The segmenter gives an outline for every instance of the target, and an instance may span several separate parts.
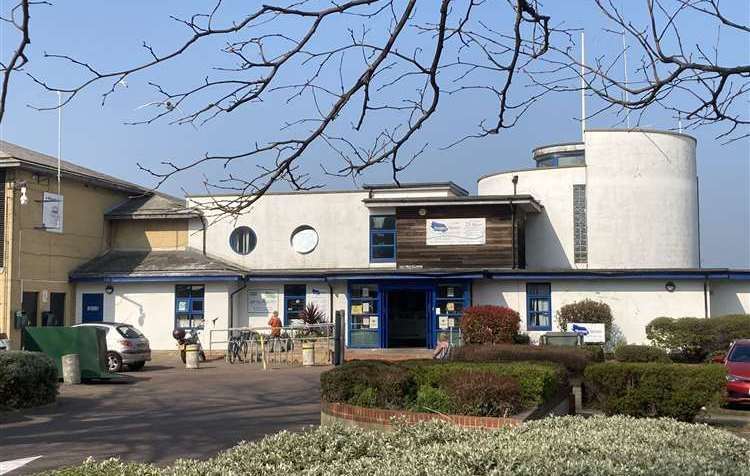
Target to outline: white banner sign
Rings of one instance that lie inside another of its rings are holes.
[[[462,219],[426,219],[426,245],[483,245],[486,241],[486,222],[485,218],[466,218]]]
[[[62,233],[63,231],[63,196],[48,192],[44,192],[43,197],[42,226],[48,231]]]
[[[261,314],[266,315],[278,310],[278,294],[276,290],[266,289],[250,289],[247,291],[248,299],[248,314]]]
[[[574,332],[583,335],[584,343],[590,343],[594,344],[601,343],[605,343],[605,324],[601,323],[567,323],[567,332]]]

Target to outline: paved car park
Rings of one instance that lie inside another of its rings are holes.
[[[206,458],[243,440],[254,440],[283,429],[294,430],[320,423],[319,376],[327,367],[263,370],[254,366],[240,364],[230,365],[222,360],[205,362],[200,370],[186,371],[176,355],[157,355],[142,371],[126,373],[127,378],[121,383],[104,383],[70,386],[62,385],[56,405],[26,411],[0,414],[0,460],[43,456],[11,474],[19,474],[75,464],[90,456],[98,459],[115,456],[125,459],[165,464],[179,458]]]

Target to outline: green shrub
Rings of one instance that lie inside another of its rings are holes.
[[[698,365],[655,363],[629,363],[609,362],[587,366],[585,373],[585,384],[587,395],[595,401],[607,415],[621,414],[639,417],[669,417],[684,421],[692,421],[703,406],[712,406],[720,403],[725,389],[725,370],[723,366],[712,364]]]
[[[612,338],[612,321],[613,319],[610,307],[605,303],[588,299],[587,299],[562,306],[556,313],[557,320],[561,330],[567,330],[567,323],[601,323],[605,324],[605,338],[606,342],[611,342]]]
[[[506,362],[501,364],[488,362],[451,362],[429,361],[408,361],[401,364],[410,367],[413,371],[415,380],[420,387],[425,385],[440,388],[448,377],[454,374],[464,374],[470,372],[487,371],[499,376],[511,377],[517,381],[520,387],[522,407],[528,408],[539,405],[553,398],[563,386],[567,384],[567,377],[561,367],[551,362]]]
[[[585,348],[521,345],[467,345],[453,349],[450,360],[461,362],[506,362],[529,361],[554,362],[564,366],[571,375],[582,375],[583,371],[588,364],[594,361],[594,351],[589,351]]]
[[[407,400],[416,390],[413,378],[409,370],[398,365],[380,361],[352,361],[321,374],[321,397],[327,402],[339,402],[355,404],[364,402],[369,406],[376,406],[380,408],[402,408],[407,404]],[[374,404],[371,405],[373,398],[374,393]]]
[[[451,399],[444,390],[428,385],[423,385],[418,388],[415,402],[412,409],[419,412],[436,412],[444,414],[452,414],[456,412]]]
[[[750,315],[727,315],[707,319],[691,317],[677,318],[659,317],[650,322],[646,327],[646,335],[651,342],[675,355],[675,359],[688,362],[700,362],[713,352],[728,350],[730,343],[737,339],[750,337]]]
[[[489,431],[460,428],[445,422],[430,422],[410,426],[397,425],[392,432],[368,431],[353,427],[323,426],[299,432],[281,432],[253,442],[244,442],[207,460],[179,460],[168,466],[161,467],[150,464],[127,463],[116,459],[100,461],[88,460],[77,468],[56,470],[50,474],[70,476],[173,475],[187,476],[237,474],[268,475],[357,475],[378,474],[398,476],[415,475],[549,475],[553,474],[576,475],[745,475],[750,457],[750,442],[728,432],[702,425],[693,425],[666,419],[637,419],[626,417],[557,417],[533,421],[516,427]]]
[[[464,343],[471,344],[484,344],[511,343],[518,333],[520,320],[520,315],[510,308],[490,305],[472,306],[465,309],[460,322],[460,326]]]
[[[486,416],[494,417],[507,416],[517,413],[522,409],[521,389],[518,382],[515,378],[498,374],[490,370],[458,372],[447,374],[441,385],[450,398],[457,413],[463,415]]]
[[[37,352],[15,351],[0,352],[0,404],[10,408],[28,408],[55,402],[58,390],[58,379],[56,365],[47,355]]]
[[[620,345],[615,348],[614,356],[617,361],[624,362],[663,362],[661,363],[671,362],[666,352],[662,349],[658,347],[646,345]]]

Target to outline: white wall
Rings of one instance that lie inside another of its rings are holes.
[[[585,167],[541,168],[522,171],[502,173],[484,177],[478,181],[478,195],[513,195],[512,177],[518,175],[517,194],[530,194],[545,207],[540,214],[529,214],[526,229],[526,264],[528,269],[568,269],[574,267],[574,259],[573,184],[586,184]]]
[[[75,322],[81,322],[82,293],[104,293],[104,314],[104,320],[131,324],[143,332],[149,340],[152,350],[175,350],[176,343],[172,336],[175,316],[175,297],[174,292],[176,283],[119,283],[113,284],[114,291],[110,296],[104,292],[104,283],[78,283],[76,287],[76,307]],[[206,283],[204,300],[205,312],[205,329],[199,334],[204,347],[208,347],[208,330],[213,329],[225,329],[228,324],[229,304],[228,295],[237,285],[233,283],[224,282]]]
[[[588,258],[589,268],[698,268],[698,236],[695,140],[685,135],[639,130],[590,130],[585,133],[585,153],[587,180]]]
[[[676,290],[670,294],[664,287],[665,282],[658,280],[564,280],[551,282],[551,303],[553,315],[553,330],[560,330],[557,324],[555,314],[562,306],[588,298],[607,303],[612,310],[614,323],[628,343],[646,343],[645,326],[656,317],[704,317],[703,281],[675,281]],[[521,330],[526,331],[526,305],[525,282],[481,280],[473,285],[473,304],[491,304],[507,306],[519,312],[521,316]],[[528,333],[535,339],[542,333],[533,331]]]
[[[718,316],[730,314],[750,314],[750,281],[743,281],[724,280],[720,281],[710,281],[710,308],[711,316]]]
[[[369,194],[365,191],[348,192],[271,194],[263,197],[246,212],[237,217],[227,217],[213,223],[210,216],[206,242],[208,254],[237,264],[248,269],[259,270],[333,268],[360,268],[369,266],[369,211],[362,202]],[[319,238],[318,246],[310,254],[298,254],[292,249],[290,241],[292,232],[301,225],[309,225],[317,231]],[[250,226],[257,236],[257,247],[246,256],[239,255],[230,248],[229,239],[232,230],[241,225]],[[202,235],[198,232],[190,232],[190,246],[197,249],[202,248]],[[191,201],[206,205],[209,199],[202,197],[192,197]],[[199,231],[199,223],[191,225],[194,231]]]

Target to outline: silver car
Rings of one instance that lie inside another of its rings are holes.
[[[131,370],[139,370],[144,367],[145,363],[151,360],[151,353],[149,341],[140,331],[130,324],[111,322],[91,322],[74,325],[73,327],[81,327],[85,326],[101,328],[106,331],[106,342],[107,346],[106,361],[107,369],[111,372],[120,372],[125,364]]]

